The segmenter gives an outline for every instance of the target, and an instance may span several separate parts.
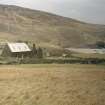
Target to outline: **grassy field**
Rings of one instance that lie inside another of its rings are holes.
[[[86,58],[92,58],[105,59],[105,54],[96,54],[98,53],[94,54],[90,54],[80,53],[74,53],[71,55],[75,57]]]
[[[0,66],[0,105],[105,105],[105,66],[99,65],[100,66],[94,65],[81,65],[77,64],[71,65],[61,65],[53,64],[51,65],[16,65]]]

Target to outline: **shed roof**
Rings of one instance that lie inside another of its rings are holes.
[[[10,48],[11,52],[24,52],[31,51],[31,50],[27,44],[25,43],[7,43],[8,47]]]

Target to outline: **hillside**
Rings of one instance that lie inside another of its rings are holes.
[[[101,41],[105,41],[105,26],[103,25],[97,25],[89,24],[82,22],[69,18],[63,17],[48,13],[40,11],[27,9],[28,8],[23,8],[15,6],[0,5],[0,40],[3,41],[18,41],[16,40],[30,41],[43,45],[53,46],[68,47],[86,47],[90,44],[93,44],[101,40]]]

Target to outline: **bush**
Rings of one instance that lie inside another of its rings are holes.
[[[54,63],[59,64],[71,64],[75,63],[86,64],[100,64],[105,62],[105,59],[99,59],[95,58],[95,59],[90,58],[84,59],[37,59],[39,58],[35,59],[37,58],[33,58],[31,59],[25,59],[20,62],[20,63],[27,64],[50,64]]]
[[[105,48],[105,42],[100,41],[96,43],[96,47],[99,48]]]

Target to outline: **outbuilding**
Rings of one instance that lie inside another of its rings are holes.
[[[15,57],[21,58],[26,57],[30,57],[31,56],[31,52],[32,52],[28,45],[25,43],[7,43],[4,48],[2,54],[2,56],[8,57],[6,56]]]

